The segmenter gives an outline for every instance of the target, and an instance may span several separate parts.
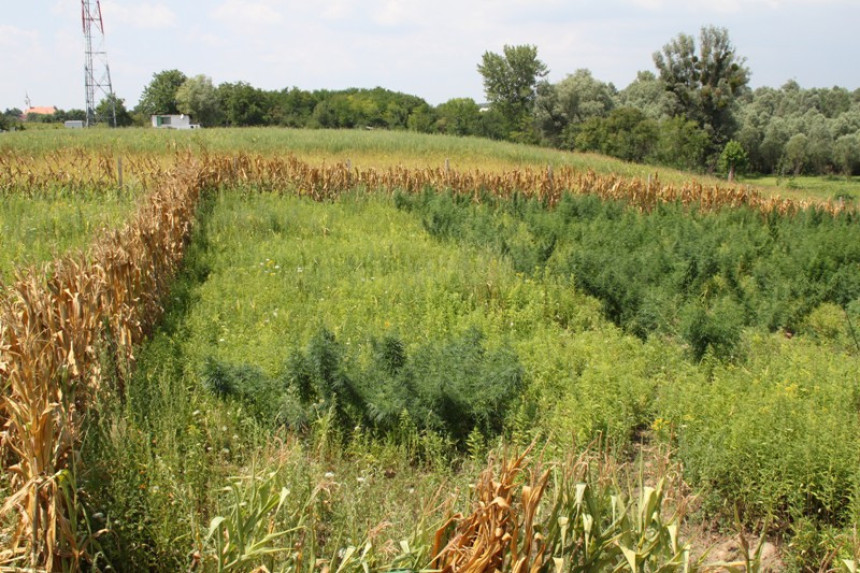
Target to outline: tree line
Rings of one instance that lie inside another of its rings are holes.
[[[655,70],[640,71],[632,83],[620,91],[612,83],[599,80],[587,69],[580,69],[553,84],[547,80],[548,66],[538,58],[536,45],[504,46],[502,53],[485,52],[476,68],[484,82],[486,104],[467,98],[455,98],[434,107],[419,97],[382,88],[308,91],[296,87],[267,91],[243,82],[215,84],[207,75],[188,76],[176,69],[155,73],[134,109],[128,109],[123,99],[101,101],[97,114],[115,105],[118,125],[147,125],[151,114],[188,114],[204,127],[275,126],[306,128],[374,128],[482,137],[549,146],[562,149],[597,152],[630,161],[651,163],[695,171],[733,175],[737,171],[784,175],[819,174],[860,174],[860,89],[853,91],[841,87],[804,89],[792,80],[777,88],[749,88],[750,70],[733,45],[725,28],[703,27],[698,38],[682,33],[653,54]],[[61,121],[86,117],[82,110],[59,111],[55,116],[34,119],[38,121]],[[0,130],[16,122],[21,110],[7,110],[0,118]]]
[[[652,163],[696,171],[734,175],[737,169],[759,174],[797,175],[806,174],[835,174],[854,175],[860,173],[860,89],[852,92],[843,87],[804,89],[791,80],[778,89],[764,86],[753,90],[749,86],[750,72],[730,41],[727,29],[703,27],[697,39],[683,33],[653,54],[655,71],[641,71],[630,85],[620,91],[611,83],[600,81],[587,69],[581,69],[554,84],[543,79],[548,71],[533,46],[505,46],[502,54],[485,53],[479,68],[490,105],[505,116],[506,138],[573,150],[593,151],[631,161]]]

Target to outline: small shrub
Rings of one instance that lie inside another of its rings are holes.
[[[419,431],[436,430],[460,446],[464,445],[475,428],[484,436],[498,435],[502,430],[507,412],[515,407],[524,383],[523,369],[514,353],[506,349],[487,351],[484,347],[482,333],[473,329],[462,336],[448,341],[428,343],[409,356],[404,343],[392,334],[371,342],[372,362],[361,369],[347,355],[331,333],[325,330],[314,337],[304,353],[298,352],[290,357],[284,377],[287,387],[293,390],[306,407],[317,408],[334,404],[338,412],[338,424],[344,431],[361,424],[385,433],[395,433],[402,426],[404,412]]]
[[[234,365],[221,362],[210,356],[205,361],[202,375],[204,387],[219,398],[224,399],[232,398],[240,401],[247,406],[254,415],[262,421],[271,421],[277,418],[278,406],[281,400],[280,393],[274,381],[270,378],[258,367],[246,364]]]
[[[810,335],[823,342],[837,342],[844,338],[847,334],[847,317],[845,311],[835,304],[829,303],[824,303],[818,307],[807,316],[802,326],[801,333]]]
[[[693,357],[697,360],[702,360],[708,351],[718,359],[729,359],[734,357],[740,341],[743,323],[743,311],[736,303],[723,297],[711,309],[700,303],[689,303],[682,312],[681,321],[681,328],[682,336],[690,346]]]

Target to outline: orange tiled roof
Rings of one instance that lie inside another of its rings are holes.
[[[28,108],[24,113],[24,115],[34,114],[51,115],[55,114],[57,110],[54,106],[39,106]]]

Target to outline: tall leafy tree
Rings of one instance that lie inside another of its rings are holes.
[[[276,124],[294,127],[302,127],[307,126],[316,106],[323,96],[321,92],[310,92],[294,87],[290,89],[285,89],[272,95],[273,104],[270,110],[271,115],[270,122]]]
[[[618,107],[629,107],[638,109],[650,119],[659,120],[671,112],[673,99],[671,95],[665,90],[663,85],[652,71],[639,71],[635,80],[616,95]]]
[[[652,156],[659,140],[659,125],[657,121],[649,118],[641,110],[630,107],[615,108],[607,117],[592,117],[581,125],[577,131],[574,148],[584,151],[594,151],[631,161],[642,161]]]
[[[850,176],[856,172],[860,166],[860,139],[855,135],[843,135],[834,143],[834,161],[840,172],[846,176]]]
[[[210,78],[204,75],[198,75],[186,80],[176,92],[177,109],[182,113],[190,115],[203,126],[211,126],[218,123],[219,115],[219,102],[218,93]]]
[[[785,145],[785,151],[782,161],[785,169],[795,175],[800,175],[803,171],[809,159],[809,138],[803,133],[795,133],[788,141]]]
[[[264,124],[271,107],[270,99],[264,91],[243,82],[225,83],[218,86],[217,95],[224,120],[228,126],[255,126]]]
[[[113,94],[103,99],[96,107],[96,115],[100,118],[103,123],[113,123],[114,113],[116,120],[116,127],[125,127],[133,124],[133,120],[125,105],[125,100]]]
[[[745,58],[738,56],[726,29],[710,26],[701,28],[698,48],[693,37],[682,33],[652,56],[664,87],[673,97],[673,115],[685,117],[696,122],[711,136],[714,147],[718,149],[730,139],[737,127],[734,114],[736,101],[747,89],[750,71],[745,65]]]
[[[724,148],[720,156],[720,166],[723,171],[727,173],[728,182],[733,182],[737,172],[745,169],[748,162],[748,156],[742,145],[738,141],[730,140]]]
[[[481,121],[481,114],[479,105],[470,98],[455,98],[439,105],[436,109],[437,119],[436,128],[439,132],[456,135],[475,135],[479,130],[479,125]]]
[[[144,90],[139,101],[136,111],[145,115],[158,114],[175,114],[179,112],[176,94],[179,89],[187,79],[187,75],[176,69],[164,71],[154,74],[151,81]]]
[[[544,138],[553,144],[573,148],[573,141],[580,125],[591,118],[607,116],[614,106],[615,89],[613,85],[596,80],[588,69],[580,69],[557,84],[542,83],[538,87],[538,93],[535,104],[534,115]]]
[[[486,96],[492,107],[499,111],[506,121],[511,134],[522,133],[528,127],[529,119],[537,94],[536,90],[538,82],[548,74],[548,68],[537,56],[537,47],[530,45],[511,46],[505,44],[502,54],[485,52],[477,69],[482,76]]]

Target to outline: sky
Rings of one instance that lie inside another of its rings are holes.
[[[115,93],[132,109],[155,72],[177,68],[189,76],[205,74],[216,84],[241,81],[270,91],[296,87],[306,90],[382,87],[422,97],[433,106],[459,96],[485,101],[478,65],[485,51],[501,53],[505,45],[533,44],[550,71],[548,79],[554,83],[585,67],[597,78],[623,89],[635,79],[638,70],[655,70],[651,56],[680,33],[697,36],[702,26],[726,27],[737,52],[751,69],[751,87],[778,87],[793,79],[805,88],[841,86],[852,90],[860,88],[860,33],[860,0],[272,0],[100,0],[104,24],[104,44]],[[85,108],[84,51],[80,0],[4,0],[0,29],[0,109],[25,107],[26,94],[34,105],[53,105],[62,109]]]

